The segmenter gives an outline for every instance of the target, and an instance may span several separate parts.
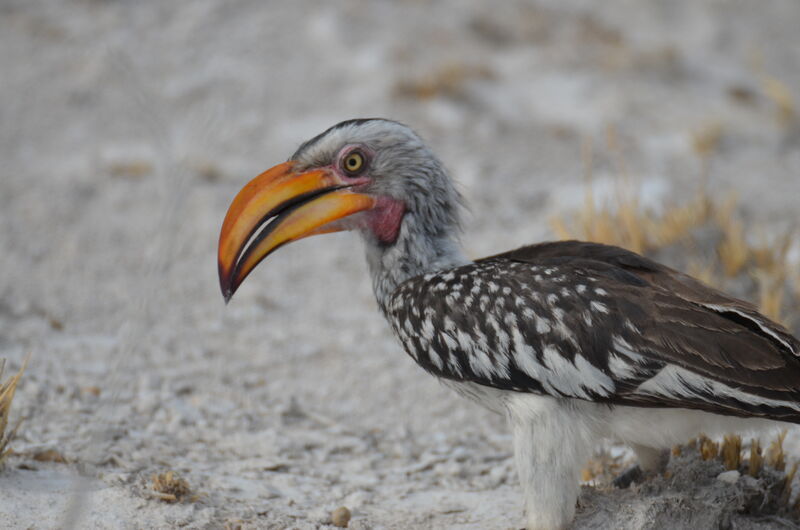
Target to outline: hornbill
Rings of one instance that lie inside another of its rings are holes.
[[[301,145],[290,159],[253,178],[235,197],[222,225],[218,255],[220,285],[227,302],[258,263],[282,245],[312,235],[351,229],[361,234],[377,303],[405,350],[420,366],[458,392],[509,418],[516,464],[524,492],[527,528],[563,528],[573,519],[579,487],[579,473],[597,439],[609,438],[630,444],[644,469],[657,467],[661,450],[701,432],[713,434],[776,421],[800,423],[800,342],[783,327],[760,314],[754,306],[709,287],[684,274],[639,255],[614,246],[574,241],[540,243],[474,261],[466,257],[459,245],[461,198],[443,165],[415,132],[403,124],[384,119],[355,119],[339,123]]]

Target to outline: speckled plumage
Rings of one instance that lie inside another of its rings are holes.
[[[595,244],[564,242],[529,247],[446,271],[415,277],[398,286],[382,308],[405,348],[420,365],[436,376],[508,390],[631,406],[692,408],[717,413],[797,421],[800,416],[800,395],[796,382],[800,376],[797,342],[783,328],[757,315],[754,309],[738,302],[739,314],[715,298],[720,295],[667,268],[626,251]],[[646,277],[653,274],[664,275],[685,289],[672,291]],[[639,269],[622,267],[618,259],[635,260]],[[689,299],[684,291],[697,295],[708,293],[705,299]],[[606,259],[612,250],[617,261]]]
[[[643,465],[658,461],[656,451],[703,431],[711,433],[743,426],[739,416],[800,423],[800,343],[786,329],[759,314],[755,308],[641,256],[616,247],[571,241],[539,244],[475,261],[465,258],[459,244],[461,198],[439,160],[410,128],[387,119],[344,121],[302,145],[292,158],[300,169],[328,166],[340,151],[355,143],[371,153],[370,184],[361,191],[403,202],[406,210],[395,241],[387,245],[361,223],[352,222],[362,233],[377,303],[406,351],[422,367],[465,396],[509,417],[519,474],[525,492],[528,529],[566,527],[574,513],[579,472],[596,438],[613,438],[633,445]]]

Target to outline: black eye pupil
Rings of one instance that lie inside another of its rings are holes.
[[[354,173],[362,168],[364,162],[362,156],[359,154],[355,153],[348,156],[345,160],[344,165],[347,170]]]

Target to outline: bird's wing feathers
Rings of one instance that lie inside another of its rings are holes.
[[[415,278],[398,287],[386,309],[392,323],[407,351],[426,369],[439,376],[501,388],[630,405],[688,407],[729,414],[765,415],[800,422],[800,344],[786,329],[759,314],[754,306],[727,296],[687,276],[623,249],[591,243],[561,242],[529,246],[452,270]]]

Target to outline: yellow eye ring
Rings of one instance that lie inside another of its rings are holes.
[[[342,167],[345,172],[351,175],[357,174],[362,171],[365,165],[365,159],[363,154],[357,151],[355,151],[348,154],[342,161]]]

